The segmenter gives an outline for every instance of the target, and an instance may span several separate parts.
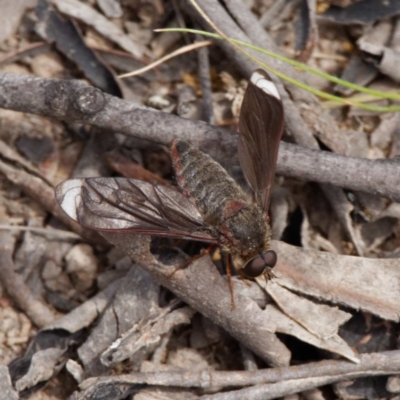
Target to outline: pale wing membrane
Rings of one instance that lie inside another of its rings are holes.
[[[265,71],[258,70],[253,73],[252,79],[255,74],[262,78],[256,83],[250,81],[245,94],[241,108],[239,124],[239,132],[238,153],[241,166],[245,176],[254,193],[257,202],[266,213],[269,205],[270,190],[274,177],[279,145],[283,130],[284,116],[282,103],[274,85]],[[271,90],[270,94],[267,90]]]
[[[217,242],[211,228],[205,225],[199,212],[187,198],[177,191],[166,187],[153,185],[143,181],[123,178],[90,178],[86,179],[74,179],[63,182],[56,189],[56,198],[63,210],[73,219],[87,228],[103,231],[134,232],[158,236],[165,236],[198,240],[213,243]]]

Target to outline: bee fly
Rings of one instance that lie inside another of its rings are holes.
[[[58,185],[55,192],[57,200],[66,214],[83,226],[94,230],[127,233],[137,233],[200,241],[221,246],[223,251],[231,255],[236,268],[252,279],[264,273],[267,278],[272,275],[271,269],[275,266],[277,255],[270,247],[270,229],[268,221],[268,210],[271,186],[274,176],[279,144],[283,129],[283,107],[277,88],[264,70],[256,70],[252,75],[244,96],[240,114],[238,151],[240,164],[253,195],[249,197],[228,174],[222,166],[205,154],[181,140],[174,140],[171,145],[171,154],[178,185],[181,192],[162,185],[154,185],[140,180],[121,178],[93,178],[68,180]]]

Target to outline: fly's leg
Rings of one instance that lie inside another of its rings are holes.
[[[276,277],[276,275],[274,274],[272,269],[271,268],[267,268],[264,273],[264,274],[266,281],[272,280],[271,279]]]
[[[187,267],[193,262],[212,252],[217,246],[218,245],[211,245],[199,254],[189,259],[184,263],[177,268],[170,274],[169,273],[168,278],[172,278],[173,275],[178,271],[186,268]],[[231,264],[232,265],[231,259],[231,255],[229,254],[227,255],[226,264],[226,269],[228,281],[229,288],[231,297],[232,309],[236,309],[236,307],[234,297],[233,282],[231,278],[232,274]]]
[[[216,245],[212,245],[210,246],[204,250],[199,254],[189,259],[184,263],[180,266],[175,269],[172,273],[168,275],[168,278],[172,278],[173,275],[178,271],[184,269],[189,266],[192,262],[197,260],[210,253],[218,246]]]
[[[232,274],[231,267],[231,256],[229,253],[227,256],[226,269],[228,282],[231,298],[232,310],[236,309],[235,301],[234,299],[233,282],[231,278]]]

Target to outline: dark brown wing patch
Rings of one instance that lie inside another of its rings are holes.
[[[238,151],[240,163],[247,181],[254,192],[256,201],[266,213],[269,205],[270,190],[274,176],[280,140],[283,132],[284,117],[283,106],[277,90],[274,84],[266,72],[262,70],[256,70],[252,76],[246,91],[241,108],[239,124],[239,134]]]

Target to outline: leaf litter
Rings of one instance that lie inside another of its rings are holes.
[[[109,375],[136,374],[147,371],[181,373],[181,380],[197,364],[211,375],[219,369],[233,372],[243,368],[244,361],[237,338],[255,354],[255,366],[261,371],[269,365],[234,317],[227,290],[222,290],[221,304],[196,305],[196,289],[213,285],[217,275],[202,276],[208,267],[201,263],[199,272],[188,269],[176,276],[194,289],[181,292],[189,305],[176,302],[174,284],[163,289],[168,274],[153,272],[180,258],[167,250],[174,244],[153,240],[152,251],[161,255],[157,262],[151,261],[140,238],[130,238],[131,255],[138,255],[142,266],[146,261],[154,266],[145,272],[135,264],[123,262],[126,243],[115,250],[92,236],[77,244],[75,240],[61,241],[32,231],[18,234],[17,240],[2,240],[11,269],[2,268],[0,354],[2,381],[11,398],[17,394],[29,396],[38,391],[49,398],[49,383],[61,385],[73,376],[76,384],[59,390],[56,398],[85,398],[85,390],[100,388],[95,381],[79,386],[86,379]],[[336,192],[335,207],[323,197],[332,192],[316,190],[314,185],[277,176],[271,207],[275,240],[273,246],[280,256],[271,282],[258,281],[259,286],[234,279],[235,296],[242,300],[238,307],[244,325],[263,320],[265,336],[274,335],[282,364],[328,360],[338,356],[363,365],[362,353],[396,351],[395,328],[399,318],[400,277],[398,272],[399,236],[398,203],[374,199],[367,193],[353,192],[354,201],[344,192]],[[0,65],[2,72],[40,73],[47,78],[87,79],[105,91],[121,97],[132,92],[132,98],[143,103],[159,93],[168,100],[168,113],[193,108],[201,111],[199,96],[203,83],[196,80],[196,57],[192,54],[173,60],[142,77],[133,77],[122,83],[122,91],[113,71],[122,59],[142,65],[169,52],[187,40],[182,34],[165,35],[165,40],[150,31],[153,27],[169,25],[161,16],[171,13],[170,3],[157,1],[138,11],[134,27],[128,24],[132,9],[115,1],[92,3],[94,2],[39,2],[65,20],[67,25],[49,26],[45,39],[50,42],[75,28],[72,52],[79,50],[82,57],[65,60],[62,48],[38,47],[33,54],[28,48],[37,40],[31,27],[41,28],[32,2],[15,2],[15,15],[25,15],[18,24],[10,20],[1,43],[1,59],[9,53],[15,54],[9,64]],[[12,118],[9,110],[1,109],[1,158],[0,207],[2,226],[25,226],[46,229],[64,229],[54,212],[49,188],[70,176],[82,154],[85,127],[77,121],[51,121],[30,115],[28,109]],[[393,5],[388,12],[395,18],[372,24],[371,18],[380,18],[381,8],[371,15],[364,0],[339,13],[332,2],[332,11],[321,16],[336,21],[328,26],[309,6],[302,22],[309,32],[301,54],[310,64],[337,74],[351,67],[346,77],[362,83],[397,87],[398,76],[395,69],[397,53],[398,10]],[[334,109],[332,114],[343,136],[317,136],[329,149],[350,156],[384,158],[395,156],[398,139],[396,117]],[[97,150],[87,158],[86,164],[99,162],[99,170],[111,175],[114,166],[106,161],[108,152],[117,148],[125,165],[136,164],[158,174],[159,178],[173,184],[167,152],[162,146],[157,148],[148,140],[139,139],[132,141],[140,158],[128,159],[132,142],[116,132],[114,141],[108,135],[98,135]],[[219,50],[210,49],[211,83],[218,124],[235,128],[238,109],[229,92],[241,86],[243,77],[234,66],[218,57]],[[287,8],[268,24],[270,35],[283,50],[293,49],[302,32],[291,23],[302,14]],[[4,285],[11,273],[21,274],[23,287],[45,306],[52,323],[41,323],[13,287]],[[205,346],[195,350],[188,339],[190,332],[203,327],[195,323],[198,310],[225,329],[210,328],[218,339],[201,341]],[[372,398],[383,391],[385,380],[378,380],[374,394],[358,378],[352,386],[332,383],[340,399],[367,393]],[[166,398],[197,398],[208,391],[168,390],[161,387],[156,392]],[[153,389],[127,384],[127,393],[156,398]],[[252,9],[256,16],[266,18],[271,2],[264,0]],[[193,244],[187,244],[179,250],[195,255],[200,249]],[[188,17],[186,5],[173,17],[180,22]],[[357,15],[357,24],[344,34],[340,24],[354,24],[352,15]],[[117,389],[117,379],[109,387],[111,398],[118,398]],[[233,176],[242,179],[236,165],[227,165]],[[190,89],[190,100],[184,100],[183,86]],[[299,355],[312,347],[324,352]],[[90,48],[84,42],[88,37],[91,47],[97,40],[98,50]],[[130,28],[139,33],[136,39],[127,33]],[[225,274],[221,261],[216,260],[217,267]],[[2,13],[0,19],[5,22],[8,13]],[[384,335],[391,335],[392,341],[383,340]],[[289,340],[290,335],[300,340],[294,343]],[[386,329],[373,328],[381,322]],[[369,318],[373,325],[361,324]],[[222,386],[211,389],[218,392]]]

